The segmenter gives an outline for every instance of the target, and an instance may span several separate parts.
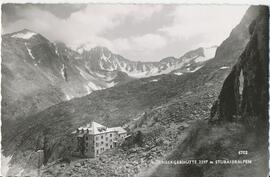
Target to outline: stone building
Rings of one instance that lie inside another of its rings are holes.
[[[72,137],[73,144],[75,148],[73,153],[74,155],[90,157],[95,157],[107,150],[115,147],[123,142],[127,136],[127,131],[121,127],[115,127],[109,128],[95,122],[91,122],[91,123],[86,125],[85,127],[81,127],[76,130],[77,131],[72,132]]]

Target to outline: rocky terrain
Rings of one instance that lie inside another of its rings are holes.
[[[175,140],[178,142],[185,137],[184,133],[180,135],[180,132],[184,132],[184,127],[181,131],[176,129],[176,128],[169,128],[170,130],[176,132],[172,134],[168,132],[162,136],[158,137],[159,141],[149,141],[149,137],[145,137],[144,143],[145,143],[142,147],[137,145],[133,147],[125,148],[125,147],[109,151],[103,154],[99,158],[93,159],[75,159],[69,163],[65,163],[49,164],[40,170],[43,172],[41,176],[49,176],[47,177],[56,176],[107,176],[133,176],[137,174],[141,171],[145,170],[153,165],[156,160],[164,158],[167,154],[166,153],[173,150],[175,147],[176,143],[169,143]]]
[[[259,52],[251,43],[255,40],[261,46],[255,36],[265,42],[266,36],[260,30],[266,29],[264,20],[254,20],[262,9],[258,7],[250,7],[240,23],[232,31],[229,37],[218,47],[214,59],[196,63],[197,58],[202,61],[202,57],[195,57],[202,54],[202,49],[192,51],[179,58],[179,61],[189,58],[188,62],[183,64],[183,68],[177,68],[166,74],[137,79],[102,90],[94,91],[89,95],[63,102],[32,115],[28,116],[16,126],[16,133],[7,135],[2,143],[5,155],[12,155],[10,175],[18,174],[36,176],[38,172],[36,165],[38,161],[38,150],[44,150],[43,166],[39,172],[42,176],[144,176],[150,175],[155,176],[176,176],[189,174],[193,176],[200,175],[205,170],[207,175],[207,169],[213,170],[213,174],[207,176],[217,176],[221,170],[216,170],[208,166],[204,167],[177,168],[173,166],[161,166],[155,165],[151,162],[160,159],[177,159],[185,157],[207,158],[207,155],[212,154],[211,158],[222,157],[222,155],[232,155],[238,148],[231,148],[233,143],[239,142],[239,147],[245,144],[242,132],[245,128],[241,124],[231,123],[219,127],[213,123],[224,119],[226,123],[236,112],[243,113],[237,108],[235,112],[231,112],[231,117],[220,118],[224,110],[232,108],[235,103],[226,108],[220,104],[227,101],[227,82],[234,83],[238,87],[239,81],[228,81],[235,71],[239,74],[243,64],[247,55],[251,57],[250,61],[245,64],[243,75],[244,80],[247,85],[243,84],[243,93],[250,95],[251,90],[258,82],[251,79],[258,74],[264,75],[265,73],[257,73],[258,69],[248,77],[245,72],[254,68],[251,64],[255,58],[261,58],[261,52],[265,52],[266,48]],[[75,159],[70,156],[69,150],[72,145],[69,136],[70,132],[82,125],[88,123],[93,120],[108,126],[124,125],[132,136],[130,140],[123,144],[121,148],[109,151],[98,159]],[[82,56],[89,56],[97,50],[105,50],[105,56],[111,54],[103,48],[81,51]],[[265,86],[258,86],[259,97],[263,98],[265,92],[261,92]],[[167,58],[160,62],[175,62],[174,58]],[[258,67],[265,63],[265,59],[259,59]],[[242,105],[247,105],[249,97],[245,97]],[[101,71],[97,65],[90,70]],[[234,176],[228,172],[221,171],[228,176]],[[207,123],[210,117],[213,125]],[[126,76],[131,77],[132,75],[126,71]],[[110,63],[114,63],[119,60],[113,59]],[[224,139],[226,146],[220,144]],[[120,65],[112,65],[108,68],[116,67]],[[251,81],[251,86],[247,84],[247,80]],[[228,89],[233,88],[229,84]],[[226,96],[220,96],[223,92]],[[235,93],[237,100],[237,104],[239,100]],[[105,68],[105,64],[100,65]],[[215,139],[220,140],[216,143]]]
[[[234,165],[230,164],[224,165],[220,164],[216,165],[210,164],[203,165],[197,164],[185,166],[165,165],[160,165],[155,172],[149,175],[153,177],[180,176],[189,176],[193,177],[202,176],[208,177],[217,176],[223,177],[230,176],[235,176],[239,177],[246,176],[267,176],[268,174],[268,119],[268,87],[268,64],[269,60],[268,55],[268,47],[269,27],[268,22],[269,12],[268,7],[259,7],[259,13],[257,17],[249,26],[249,31],[251,38],[245,49],[240,56],[229,75],[225,80],[219,95],[211,110],[211,120],[207,121],[198,122],[183,142],[177,147],[175,151],[166,158],[167,160],[188,159],[200,159],[217,160],[215,159],[240,160],[247,159],[253,162],[250,164],[240,164]],[[246,150],[247,154],[238,154],[239,150]]]

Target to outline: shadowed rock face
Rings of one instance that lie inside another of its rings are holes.
[[[212,108],[211,113],[211,121],[235,121],[242,120],[249,128],[264,129],[268,122],[268,64],[269,60],[268,55],[268,7],[260,7],[259,16],[252,23],[249,27],[251,38],[247,46],[229,75],[226,79],[224,83],[218,99]]]

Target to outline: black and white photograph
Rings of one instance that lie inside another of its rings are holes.
[[[265,5],[238,4],[124,3],[48,3],[44,2],[2,3],[1,8],[1,176],[6,177],[265,177],[269,175],[269,46],[269,8]]]

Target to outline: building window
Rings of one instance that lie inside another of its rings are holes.
[[[99,150],[98,151],[97,149],[96,154],[99,154]]]
[[[96,140],[98,140],[98,136],[97,135]]]
[[[99,143],[96,143],[96,147],[100,146],[99,145]]]
[[[102,146],[103,145],[103,141],[101,141]]]
[[[106,137],[106,141],[108,141],[108,137]]]
[[[110,137],[112,137],[112,134],[110,134]]]
[[[108,143],[106,143],[106,147],[108,147]]]
[[[86,143],[86,146],[88,146],[88,143]]]
[[[110,139],[110,142],[112,142],[112,139]]]
[[[102,134],[101,139],[103,139],[103,135]]]
[[[86,140],[88,140],[88,136],[86,136]]]
[[[111,150],[112,149],[112,145],[110,145]]]

